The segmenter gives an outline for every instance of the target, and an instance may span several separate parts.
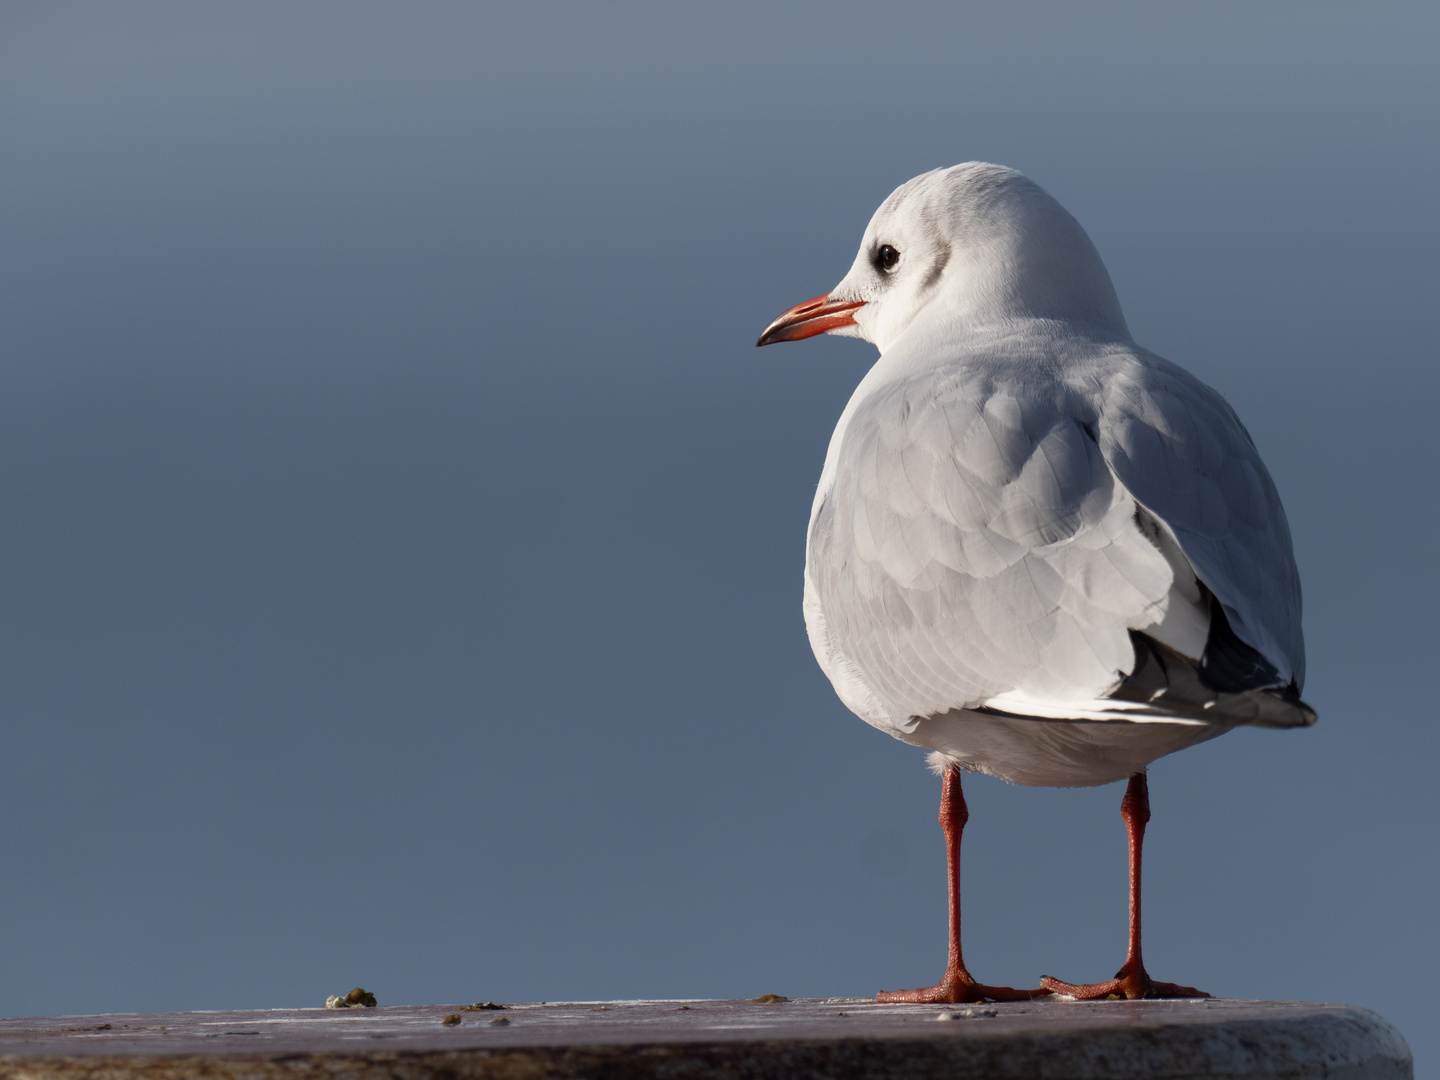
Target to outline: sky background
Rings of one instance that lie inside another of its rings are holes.
[[[517,6],[414,3],[0,4],[0,960],[3,1015],[318,1005],[360,983],[387,1004],[662,997],[861,995],[933,982],[943,968],[945,892],[936,782],[917,751],[868,728],[841,706],[809,653],[800,611],[804,529],[830,430],[875,350],[853,339],[753,348],[776,313],[837,283],[876,204],[913,174],[975,158],[1021,168],[1075,213],[1105,257],[1136,339],[1220,389],[1248,424],[1287,505],[1305,590],[1313,730],[1241,731],[1154,764],[1146,866],[1146,956],[1152,973],[1224,996],[1342,1001],[1374,1008],[1402,1027],[1424,1078],[1440,1074],[1440,1016],[1426,979],[1440,966],[1436,710],[1437,213],[1440,10],[1431,5],[1146,4]],[[971,778],[964,871],[967,960],[985,982],[1106,979],[1124,958],[1123,785],[1072,791],[1021,788]]]

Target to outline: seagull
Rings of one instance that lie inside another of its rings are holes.
[[[1247,431],[1220,393],[1133,341],[1100,254],[1078,222],[1048,192],[1014,169],[971,161],[920,175],[895,190],[872,216],[851,269],[832,291],[786,310],[759,336],[758,346],[828,334],[863,338],[880,354],[851,397],[830,440],[808,527],[803,610],[812,651],[843,703],[869,725],[929,752],[929,764],[942,778],[940,821],[948,846],[949,952],[945,975],[934,987],[876,994],[881,1002],[1205,997],[1199,989],[1151,979],[1141,950],[1141,855],[1148,808],[1147,764],[1243,725],[1284,728],[1312,725],[1317,715],[1300,697],[1304,675],[1300,584],[1281,498]],[[967,770],[1019,784],[1070,787],[1129,781],[1120,806],[1129,842],[1129,942],[1125,963],[1113,980],[1077,985],[1045,975],[1035,990],[980,984],[968,973],[960,946],[960,838],[968,816],[960,778]]]

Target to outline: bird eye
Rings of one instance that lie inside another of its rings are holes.
[[[876,254],[876,264],[884,271],[888,272],[893,269],[900,259],[900,252],[888,243],[880,247]]]

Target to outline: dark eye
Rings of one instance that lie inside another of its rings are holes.
[[[892,270],[898,262],[900,257],[900,252],[888,243],[878,249],[875,259],[877,266],[884,271],[888,272]]]

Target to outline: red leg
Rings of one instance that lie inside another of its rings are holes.
[[[1141,944],[1141,868],[1144,831],[1150,816],[1146,775],[1142,771],[1131,777],[1120,809],[1126,825],[1129,845],[1129,942],[1125,964],[1111,981],[1093,984],[1069,984],[1048,976],[1042,977],[1041,983],[1045,990],[1083,1000],[1110,998],[1203,998],[1211,996],[1194,988],[1151,980],[1144,967]]]
[[[965,966],[961,950],[960,865],[961,834],[969,815],[961,787],[961,771],[952,764],[946,770],[943,777],[939,820],[946,839],[949,894],[949,953],[945,975],[937,985],[929,988],[905,991],[882,991],[876,994],[877,1002],[948,1003],[1028,1000],[1049,995],[1043,990],[1023,990],[979,984],[972,978]]]

